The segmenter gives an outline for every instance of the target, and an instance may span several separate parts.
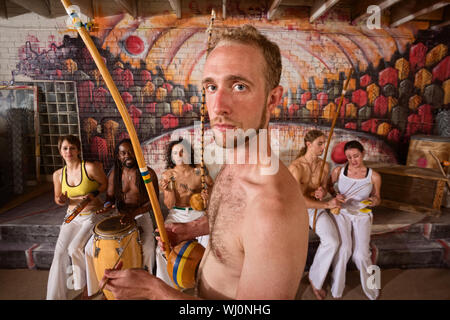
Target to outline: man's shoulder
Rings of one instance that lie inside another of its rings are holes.
[[[287,167],[280,161],[279,165],[277,170],[272,173],[274,174],[261,174],[261,176],[262,180],[266,183],[275,184],[281,183],[285,184],[290,182],[292,183],[296,183],[295,180]]]
[[[289,167],[294,166],[301,166],[301,157],[299,157],[295,159],[289,164]]]
[[[299,185],[291,175],[285,174],[287,175],[276,175],[264,178],[264,183],[259,184],[255,187],[255,191],[251,197],[247,199],[246,214],[250,221],[261,221],[262,223],[280,221],[291,221],[305,206]]]
[[[275,174],[265,175],[260,175],[257,180],[252,180],[252,182],[256,181],[258,183],[253,183],[254,195],[256,199],[259,198],[263,206],[266,201],[271,201],[275,205],[279,205],[284,206],[289,205],[288,201],[296,201],[299,197],[301,193],[300,190],[299,185],[289,171],[284,165],[280,165],[279,169]]]
[[[292,170],[296,170],[301,172],[302,171],[304,170],[305,163],[303,162],[301,157],[300,157],[296,159],[289,164],[288,169],[292,171]]]

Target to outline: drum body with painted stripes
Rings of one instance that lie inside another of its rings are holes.
[[[123,263],[122,270],[130,268],[142,268],[143,261],[142,254],[142,248],[138,230],[134,219],[128,225],[122,225],[119,220],[124,216],[120,215],[106,218],[96,224],[94,228],[94,266],[97,278],[100,282],[104,274],[105,269],[112,269],[122,253],[121,260]],[[109,301],[115,298],[109,290],[104,290],[104,294]]]

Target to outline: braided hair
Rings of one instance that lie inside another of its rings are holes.
[[[127,143],[132,147],[131,139],[123,139],[116,145],[114,153],[114,166],[113,164],[114,172],[114,196],[116,205],[119,210],[124,207],[125,203],[124,202],[124,198],[122,188],[122,168],[123,166],[119,159],[119,148],[122,144]],[[136,166],[136,176],[135,183],[138,188],[139,192],[139,205],[144,202],[149,200],[145,185],[140,173]]]

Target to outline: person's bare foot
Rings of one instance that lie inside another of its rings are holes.
[[[320,289],[319,292],[323,300],[324,299],[325,299],[327,295],[327,293],[325,289]]]
[[[313,292],[317,299],[319,300],[323,300],[326,296],[326,291],[323,289],[316,289],[310,279],[310,284]]]

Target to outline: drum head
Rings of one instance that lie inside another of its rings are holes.
[[[120,220],[124,215],[118,215],[120,216],[115,216],[107,218],[97,223],[94,228],[94,233],[100,236],[112,236],[112,235],[116,236],[124,234],[135,228],[136,224],[133,219],[130,224],[124,225],[120,224]]]

